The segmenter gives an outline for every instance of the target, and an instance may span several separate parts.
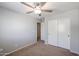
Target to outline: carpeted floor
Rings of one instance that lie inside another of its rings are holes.
[[[77,56],[77,54],[72,53],[68,50],[61,48],[50,45],[45,45],[45,44],[41,42],[37,42],[37,43],[28,47],[26,47],[20,50],[15,52],[8,55],[6,56]]]

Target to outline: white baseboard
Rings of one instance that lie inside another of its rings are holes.
[[[72,50],[69,51],[71,52],[79,55],[79,52],[78,52]]]
[[[31,43],[25,45],[27,46],[24,46],[15,50],[8,53],[4,53],[3,57],[4,56],[5,56],[12,53],[22,49],[31,45],[35,44],[37,42],[33,42]]]

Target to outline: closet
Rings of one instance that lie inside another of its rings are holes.
[[[48,44],[60,47],[68,49],[70,49],[70,19],[65,18],[63,19],[59,19],[49,20],[48,23]]]

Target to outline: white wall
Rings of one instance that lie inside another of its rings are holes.
[[[41,40],[44,40],[45,42],[46,45],[48,41],[48,23],[45,17],[45,21],[41,23]]]
[[[17,13],[8,9],[1,7],[0,8],[0,48],[5,49],[5,52],[9,52],[14,50],[18,48],[20,48],[24,46],[27,46],[36,42],[36,37],[37,39],[36,34],[37,30],[36,26],[37,28],[36,24],[37,26],[37,21],[33,18],[24,14]]]
[[[73,13],[73,15],[71,19],[72,20],[71,23],[71,42],[70,40],[71,47],[71,51],[79,54],[79,9],[77,10]]]
[[[70,19],[71,21],[71,34],[70,45],[70,49],[71,51],[79,54],[79,9],[73,9],[75,10],[71,10],[60,14],[54,14],[56,15],[52,14],[53,15],[45,19],[48,20],[61,19]],[[46,29],[44,30],[46,32],[44,32],[42,33],[47,33],[47,31],[46,31],[45,30],[47,30],[48,30],[47,27],[48,26],[47,22],[42,22],[46,25],[44,25],[44,29]],[[45,34],[44,37],[48,36],[48,34]],[[47,37],[46,40],[48,39]]]

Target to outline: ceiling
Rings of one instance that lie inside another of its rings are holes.
[[[66,11],[74,9],[79,8],[79,2],[48,2],[41,8],[44,9],[50,9],[54,11],[52,13],[44,12],[43,11],[42,16],[44,16],[45,17],[50,15],[53,14],[61,13]],[[5,7],[17,12],[26,14],[26,12],[33,10],[29,7],[24,5],[19,2],[0,2],[0,6]],[[34,14],[35,13],[30,13],[32,14],[27,14],[34,17],[38,17],[41,18],[39,16]],[[25,2],[27,3],[33,6],[34,6],[33,3],[34,2]]]

